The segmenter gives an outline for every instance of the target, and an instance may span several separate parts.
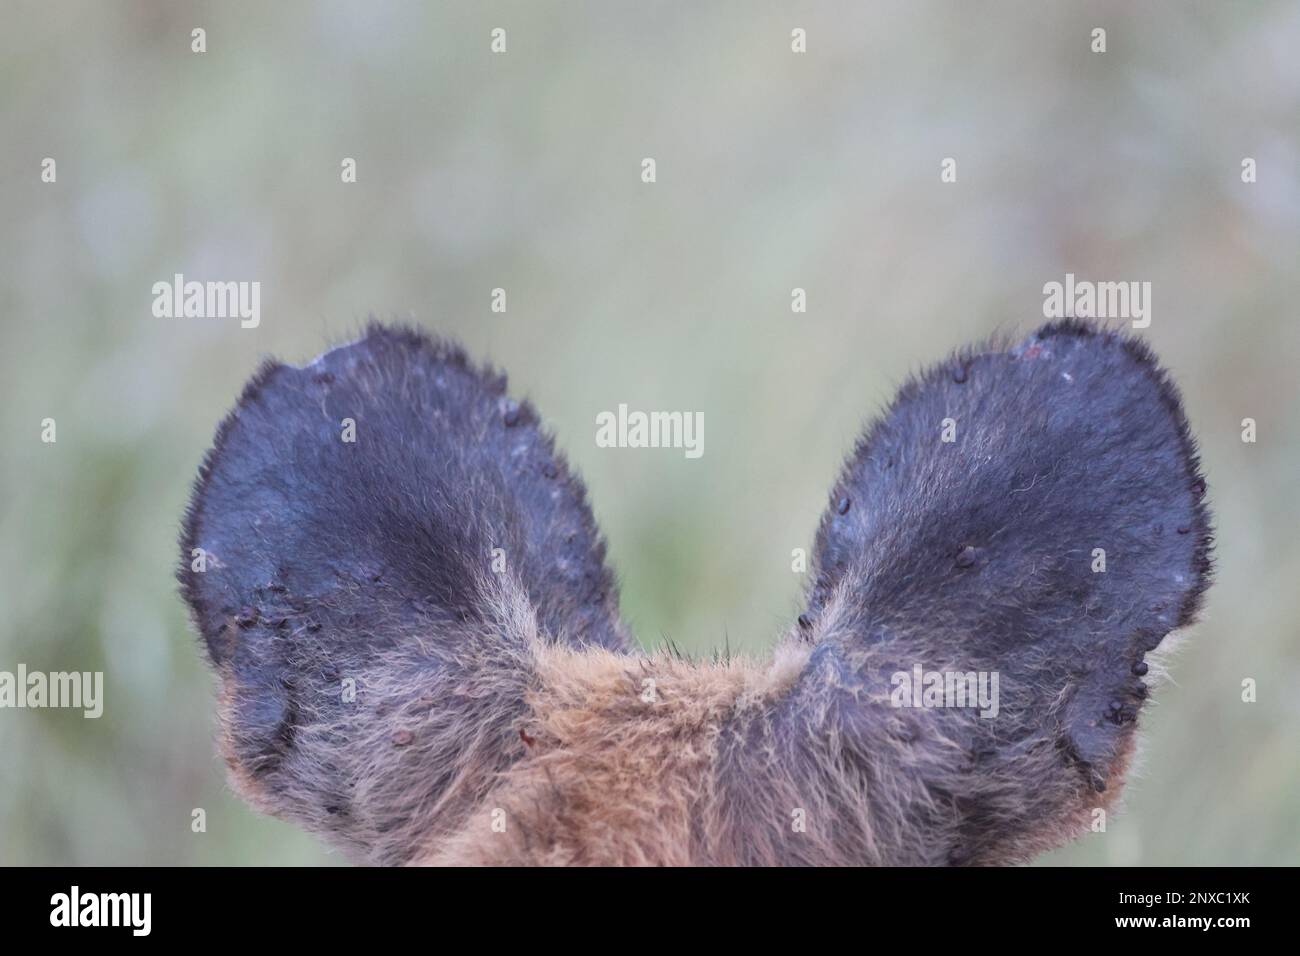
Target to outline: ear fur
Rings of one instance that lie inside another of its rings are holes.
[[[329,351],[302,369],[268,361],[247,385],[234,411],[222,422],[200,470],[181,538],[180,586],[224,684],[225,750],[236,779],[259,804],[333,836],[368,859],[398,860],[419,841],[400,838],[447,822],[437,815],[459,791],[468,800],[518,748],[510,733],[528,682],[529,640],[624,649],[615,585],[580,482],[554,448],[531,405],[507,397],[505,376],[473,366],[459,348],[409,329],[372,325],[358,342]]]
[[[928,777],[911,801],[951,808],[926,824],[950,844],[922,858],[964,862],[1029,856],[1074,834],[1078,810],[1120,781],[1132,746],[1132,729],[1146,694],[1144,658],[1169,632],[1194,621],[1210,579],[1211,528],[1195,446],[1176,389],[1148,348],[1137,339],[1075,319],[1049,324],[1015,346],[996,342],[957,355],[905,385],[890,408],[860,439],[834,488],[817,536],[813,584],[801,623],[804,636],[818,645],[794,707],[802,715],[811,707],[840,712],[845,738],[862,737],[862,751],[898,752],[897,739],[881,728],[900,724],[961,756],[933,760],[909,746],[905,763]],[[862,700],[888,701],[892,673],[925,670],[998,673],[1002,707],[997,719],[981,720],[971,712],[927,714],[928,728],[913,714],[861,706]]]

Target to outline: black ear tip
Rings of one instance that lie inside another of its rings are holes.
[[[1192,501],[1192,521],[1175,529],[1177,535],[1186,536],[1193,548],[1191,566],[1194,577],[1181,604],[1176,627],[1183,627],[1193,623],[1203,603],[1204,594],[1211,582],[1213,570],[1213,526],[1207,502],[1207,482],[1201,470],[1196,440],[1192,433],[1179,390],[1146,341],[1120,327],[1109,327],[1087,319],[1067,318],[1045,324],[1011,351],[1019,359],[1079,357],[1091,356],[1104,365],[1110,375],[1142,374],[1155,386],[1159,408],[1172,421],[1186,490]]]
[[[1098,325],[1085,319],[1070,317],[1050,322],[1042,326],[1034,333],[1034,337],[1041,340],[1057,337],[1077,337],[1086,338],[1104,334],[1105,330]]]
[[[1129,334],[1122,325],[1106,323],[1086,318],[1068,317],[1043,324],[1010,351],[1019,358],[1025,351],[1048,350],[1041,353],[1044,357],[1051,357],[1053,349],[1069,354],[1075,349],[1085,349],[1092,348],[1104,350],[1114,347],[1132,348],[1134,359],[1145,365],[1157,365],[1154,355],[1142,340]],[[1038,352],[1029,357],[1038,357]]]
[[[452,340],[435,335],[416,326],[400,322],[388,323],[371,318],[367,323],[360,338],[354,341],[337,347],[331,351],[354,349],[369,351],[382,351],[388,349],[411,352],[421,352],[434,355],[444,361],[459,365],[468,364],[468,357],[460,345]]]
[[[417,356],[429,361],[432,365],[466,371],[486,381],[492,388],[505,391],[505,378],[490,367],[477,368],[459,343],[452,339],[439,336],[410,324],[382,322],[372,317],[368,320],[359,336],[330,348],[303,365],[294,367],[295,371],[332,374],[350,373],[363,364],[402,369],[419,368],[410,361]]]
[[[429,368],[454,370],[469,377],[498,400],[498,411],[506,427],[542,425],[541,417],[528,399],[513,400],[508,397],[509,377],[489,362],[479,363],[473,360],[458,342],[425,331],[415,326],[399,323],[385,323],[371,319],[359,339],[326,352],[303,369],[334,368],[340,372],[351,372],[358,362],[369,361],[388,368],[395,374],[419,376]]]
[[[1130,333],[1120,325],[1111,326],[1089,319],[1069,317],[1044,324],[1011,351],[1018,357],[1023,357],[1026,351],[1034,352],[1029,357],[1050,356],[1051,352],[1041,352],[1036,350],[1056,348],[1070,350],[1094,349],[1098,357],[1107,356],[1113,350],[1122,351],[1137,365],[1146,369],[1155,376],[1166,400],[1172,401],[1181,412],[1181,400],[1177,390],[1161,367],[1155,354],[1144,340]]]

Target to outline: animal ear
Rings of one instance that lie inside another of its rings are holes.
[[[475,802],[520,749],[514,718],[522,711],[535,640],[623,648],[614,581],[581,484],[545,434],[531,405],[508,398],[505,377],[472,365],[460,349],[412,331],[373,325],[360,341],[328,352],[302,369],[269,362],[251,379],[201,467],[182,535],[180,584],[222,682],[223,747],[238,789],[264,810],[295,819],[372,862],[400,862]]]
[[[817,536],[813,586],[801,629],[821,646],[812,664],[849,687],[866,688],[901,708],[915,704],[918,694],[899,700],[897,673],[986,673],[998,677],[996,716],[965,710],[925,715],[877,710],[869,735],[890,724],[888,752],[898,757],[897,731],[912,742],[907,767],[926,776],[914,795],[940,814],[930,822],[949,844],[926,858],[971,862],[1026,857],[1078,833],[1104,790],[1114,794],[1131,750],[1133,726],[1147,692],[1145,658],[1170,631],[1194,620],[1209,580],[1211,533],[1195,449],[1176,389],[1145,346],[1133,338],[1072,320],[1046,326],[1016,346],[994,345],[964,352],[906,384],[887,413],[860,439],[835,487]],[[940,742],[957,750],[938,757],[911,750]],[[870,723],[859,707],[852,712],[859,731]]]

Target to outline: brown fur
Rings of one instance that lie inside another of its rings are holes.
[[[719,738],[738,708],[767,706],[792,684],[808,654],[807,648],[789,648],[767,666],[740,659],[717,663],[695,663],[664,654],[635,659],[598,649],[582,651],[540,643],[534,648],[537,685],[529,695],[530,711],[519,727],[528,749],[475,812],[464,829],[446,841],[430,846],[424,862],[435,864],[679,865],[710,862],[710,835],[698,829],[717,793]],[[504,811],[504,830],[492,830],[494,811]]]
[[[841,606],[832,602],[811,642],[792,632],[769,660],[691,661],[666,653],[635,657],[598,648],[576,649],[556,642],[537,628],[534,615],[516,583],[484,578],[485,598],[503,610],[489,644],[520,647],[518,666],[530,676],[525,709],[484,722],[500,731],[486,739],[451,740],[467,728],[442,725],[432,709],[394,712],[381,723],[386,732],[366,737],[348,749],[357,781],[374,785],[357,803],[376,806],[377,819],[365,838],[343,844],[360,861],[447,865],[677,865],[884,864],[938,862],[928,855],[936,845],[947,855],[940,862],[995,862],[986,858],[952,858],[962,823],[962,809],[935,796],[932,786],[1007,794],[999,810],[1012,818],[1033,808],[1021,794],[1025,777],[1042,781],[1033,800],[1055,807],[1039,830],[1004,836],[996,862],[1026,860],[1088,831],[1095,808],[1112,809],[1137,736],[1129,733],[1105,794],[1097,794],[1080,778],[1056,773],[1057,756],[1048,745],[1028,750],[1011,762],[972,780],[965,751],[958,741],[931,733],[924,748],[914,748],[909,726],[934,714],[889,709],[888,700],[864,696],[859,704],[882,714],[881,735],[873,741],[874,774],[856,773],[828,714],[812,718],[830,731],[802,741],[803,760],[783,759],[771,717],[790,698],[814,648],[843,623]],[[233,787],[261,812],[300,818],[305,795],[324,787],[327,781],[304,777],[288,795],[271,792],[239,760],[232,742],[240,694],[226,674],[219,697],[223,750]],[[424,765],[418,753],[457,753],[456,781],[445,798],[396,829],[386,793],[418,792]],[[410,697],[395,673],[370,675],[376,699]],[[472,678],[473,693],[489,700],[514,682],[497,685],[487,662]],[[304,734],[299,746],[336,746],[337,727]],[[412,743],[395,749],[393,733],[409,731]],[[318,756],[339,767],[344,756],[332,749]],[[503,739],[511,760],[491,759]],[[793,811],[804,811],[806,827],[794,828]],[[754,726],[761,725],[761,746],[753,747]]]

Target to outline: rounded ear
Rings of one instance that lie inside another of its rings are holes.
[[[1130,751],[1133,726],[1147,693],[1145,657],[1171,631],[1193,621],[1210,580],[1211,529],[1196,452],[1176,388],[1141,341],[1075,320],[1050,324],[1017,345],[994,344],[961,353],[907,384],[884,416],[860,439],[834,489],[817,536],[814,583],[802,621],[806,637],[827,646],[815,659],[841,683],[888,698],[893,673],[936,670],[998,675],[1002,702],[993,720],[966,711],[927,713],[931,738],[958,745],[970,767],[948,758],[932,762],[924,792],[958,808],[962,861],[1031,854],[1077,832],[1078,812],[1120,780]],[[911,723],[917,715],[855,708],[845,698],[844,709],[860,734],[870,720]],[[880,746],[897,753],[893,738]]]
[[[179,581],[223,684],[224,748],[238,784],[258,804],[332,835],[365,857],[393,861],[418,847],[417,835],[439,823],[449,803],[470,799],[517,748],[510,723],[523,706],[531,640],[554,640],[623,648],[615,585],[580,482],[554,448],[531,406],[508,398],[504,376],[473,366],[459,348],[410,330],[373,325],[359,341],[327,353],[302,369],[268,362],[254,377],[218,432],[200,471],[182,535]]]

